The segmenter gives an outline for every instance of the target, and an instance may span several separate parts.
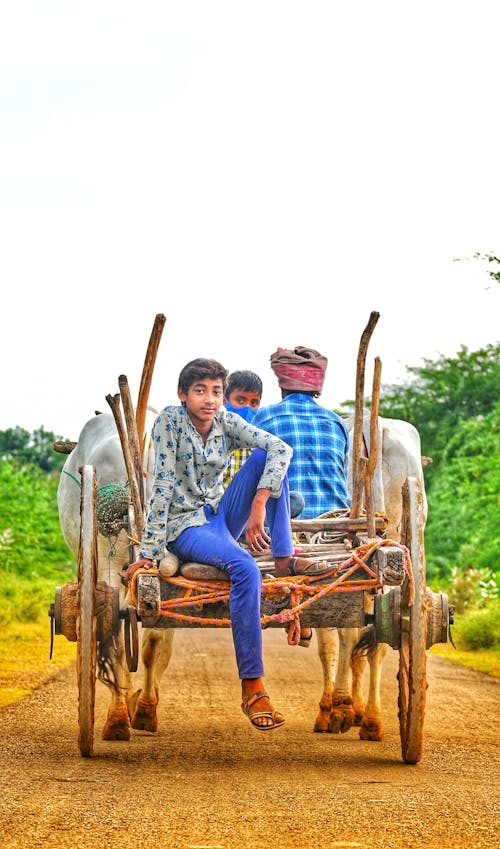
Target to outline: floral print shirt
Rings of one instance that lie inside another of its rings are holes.
[[[260,448],[266,451],[267,457],[263,473],[257,489],[270,489],[272,497],[279,497],[284,479],[293,453],[291,448],[279,438],[268,433],[221,407],[216,416],[205,444],[190,419],[186,409],[181,406],[167,406],[157,418],[152,431],[155,456],[154,479],[146,524],[142,534],[140,556],[159,561],[165,556],[167,544],[177,538],[186,528],[206,524],[205,505],[210,505],[215,513],[224,491],[223,478],[233,450]]]

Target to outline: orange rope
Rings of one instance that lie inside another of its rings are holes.
[[[408,548],[391,540],[375,540],[355,549],[346,561],[331,567],[331,583],[316,585],[325,578],[325,573],[318,575],[312,574],[281,578],[265,578],[262,583],[262,594],[270,599],[283,599],[284,595],[290,595],[290,605],[277,613],[261,615],[261,621],[263,628],[272,622],[291,623],[288,633],[289,642],[296,645],[300,639],[300,614],[308,607],[323,597],[340,592],[351,592],[382,588],[379,575],[369,567],[366,561],[382,546],[389,545],[399,547],[404,553],[404,567],[409,583],[409,605],[414,604],[414,577]],[[130,574],[129,589],[132,604],[137,605],[137,577],[141,574],[158,574],[161,579],[184,590],[184,595],[162,601],[159,612],[164,616],[204,626],[231,627],[231,620],[226,618],[204,617],[179,612],[178,608],[190,607],[199,610],[205,605],[229,601],[231,581],[216,581],[190,580],[180,576],[163,578],[156,569],[139,567]],[[360,568],[366,572],[367,577],[349,580],[350,576]]]

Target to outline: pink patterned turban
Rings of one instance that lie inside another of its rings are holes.
[[[321,392],[323,386],[328,359],[313,349],[298,346],[292,350],[288,350],[280,348],[270,357],[271,367],[276,375],[281,389],[289,391],[298,391]]]

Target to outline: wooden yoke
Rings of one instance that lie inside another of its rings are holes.
[[[350,514],[351,518],[358,518],[361,514],[362,501],[365,475],[368,462],[366,458],[361,456],[363,435],[363,411],[365,367],[367,350],[372,333],[380,316],[379,312],[372,312],[367,325],[361,336],[357,360],[355,406],[354,427],[352,451],[353,486]]]
[[[166,319],[165,315],[157,313],[154,323],[147,350],[139,389],[136,413],[136,421],[141,461],[141,468],[144,454],[145,440],[145,421],[149,395],[156,358],[163,329]]]

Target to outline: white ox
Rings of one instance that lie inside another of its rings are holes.
[[[361,636],[362,629],[338,629],[338,663],[335,631],[329,629],[317,629],[318,651],[323,670],[324,686],[314,730],[319,732],[328,731],[333,733],[346,732],[354,725],[360,725],[360,738],[367,740],[382,740],[383,730],[380,697],[380,687],[382,664],[388,647],[383,644],[372,644],[367,656],[353,654],[353,650]],[[414,476],[420,483],[422,487],[425,522],[427,511],[422,465],[430,460],[421,456],[420,436],[415,427],[408,422],[378,417],[378,456],[373,481],[374,511],[387,515],[386,537],[400,543],[402,511],[402,487],[407,477]],[[370,669],[368,699],[365,707],[363,695],[363,676],[367,658]],[[363,433],[366,450],[370,451],[369,430],[369,414],[364,414]],[[350,433],[352,450],[353,419],[349,419],[347,423]],[[349,483],[352,488],[352,466],[349,471]]]
[[[388,646],[379,645],[369,652],[370,682],[367,705],[363,703],[362,680],[367,659],[360,657],[351,662],[353,649],[359,638],[361,629],[338,629],[339,644],[338,661],[335,631],[328,629],[317,629],[318,649],[323,669],[324,683],[319,712],[315,725],[315,731],[345,732],[354,724],[361,724],[360,735],[363,739],[381,739],[383,735],[380,705],[380,685],[381,665]],[[123,635],[116,638],[111,657],[113,686],[102,738],[108,740],[129,740],[131,727],[152,732],[157,730],[156,709],[161,678],[170,661],[174,629],[141,629],[142,641],[141,655],[144,671],[142,690],[133,691],[133,681],[126,664]],[[104,414],[91,419],[83,428],[76,446],[66,461],[62,471],[58,491],[58,501],[61,527],[68,546],[77,557],[80,525],[80,507],[79,468],[83,465],[93,465],[96,469],[97,488],[110,484],[126,485],[127,474],[115,423],[112,414]],[[401,421],[379,418],[379,451],[374,480],[374,496],[375,510],[388,516],[387,536],[399,542],[402,507],[401,488],[407,476],[415,476],[423,483],[419,433],[411,424]],[[124,529],[114,539],[98,534],[98,578],[120,589],[120,608],[126,605],[126,591],[121,579],[122,570],[130,561],[129,539]],[[153,461],[152,452],[149,445],[145,456],[146,485],[146,500],[150,495]],[[352,435],[352,422],[347,423]]]
[[[158,630],[142,629],[142,656],[146,661],[146,671],[142,691],[133,692],[133,681],[126,662],[122,628],[120,634],[110,649],[111,679],[116,685],[111,687],[111,698],[103,734],[104,740],[129,740],[131,727],[156,732],[156,708],[161,674],[168,665],[172,649],[173,629]],[[66,460],[61,475],[57,495],[61,528],[67,544],[77,558],[80,526],[80,466],[89,464],[95,466],[97,489],[110,484],[127,485],[127,474],[121,446],[113,414],[97,415],[86,423],[78,439],[77,445]],[[130,562],[130,543],[126,529],[121,529],[117,536],[107,537],[98,532],[98,579],[120,589],[120,608],[126,607],[126,589],[121,579],[121,572]],[[148,441],[145,454],[146,498],[150,497],[154,455]],[[148,412],[146,426],[151,430],[151,412]]]

